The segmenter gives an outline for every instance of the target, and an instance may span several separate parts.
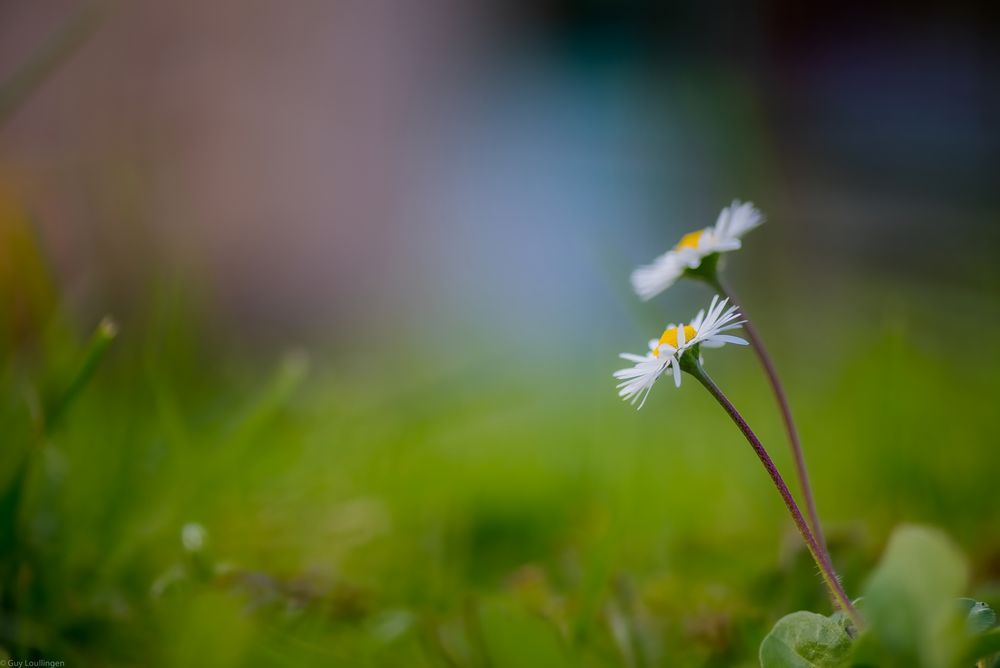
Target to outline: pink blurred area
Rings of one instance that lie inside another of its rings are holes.
[[[995,50],[976,6],[921,11],[858,4],[836,12],[790,2],[738,5],[699,3],[456,0],[138,1],[119,0],[96,33],[25,102],[0,132],[0,183],[35,220],[67,301],[93,316],[143,303],[157,282],[178,283],[224,323],[243,335],[288,337],[308,332],[346,337],[423,329],[430,340],[449,332],[466,341],[487,333],[563,351],[566,338],[617,330],[636,314],[626,280],[630,269],[669,248],[683,233],[709,225],[732,198],[751,199],[769,216],[737,268],[753,291],[783,286],[817,294],[863,274],[919,285],[938,256],[962,254],[963,262],[946,280],[978,290],[995,279],[996,146]],[[0,80],[4,79],[82,5],[57,1],[0,3]],[[670,303],[684,313],[698,305]]]
[[[0,134],[0,168],[33,215],[69,293],[85,301],[109,292],[121,299],[137,298],[152,264],[206,290],[210,302],[266,327],[268,321],[348,322],[380,308],[391,311],[415,259],[406,248],[410,185],[420,176],[419,136],[440,95],[468,73],[471,62],[489,57],[492,41],[502,38],[483,3],[455,0],[403,3],[380,0],[284,2],[258,0],[215,2],[117,2],[96,34],[26,103]],[[0,8],[0,75],[6,75],[81,5],[75,2],[21,3]]]

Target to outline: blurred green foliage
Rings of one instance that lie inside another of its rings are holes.
[[[980,668],[992,667],[1000,663],[1000,630],[993,630],[997,616],[987,604],[958,596],[967,587],[968,573],[967,564],[958,549],[938,530],[905,524],[894,532],[878,567],[866,583],[863,596],[855,603],[865,619],[865,628],[855,628],[841,611],[827,617],[804,611],[793,613],[781,619],[761,644],[760,656],[762,668],[848,668],[889,667],[957,668],[974,664]]]
[[[420,342],[270,355],[213,330],[184,291],[153,290],[144,306],[121,316],[119,337],[110,348],[96,325],[64,307],[23,216],[8,206],[0,222],[2,360],[0,484],[3,553],[0,568],[0,649],[13,657],[65,660],[67,665],[238,666],[756,666],[758,645],[777,619],[798,608],[830,613],[820,580],[762,469],[723,414],[694,384],[658,388],[638,414],[613,395],[616,342],[587,339],[565,357],[540,362],[507,354],[502,337],[444,355]],[[970,585],[961,593],[1000,604],[1000,517],[988,499],[995,485],[998,350],[984,344],[1000,319],[995,303],[975,294],[858,281],[812,305],[793,301],[789,291],[755,314],[791,389],[831,547],[848,592],[857,596],[893,525],[908,519],[944,527],[969,556]],[[783,470],[791,470],[777,415],[752,356],[726,350],[713,354],[709,368],[764,438]]]

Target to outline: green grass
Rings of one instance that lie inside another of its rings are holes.
[[[40,287],[18,320],[5,321],[0,485],[4,525],[0,645],[11,657],[61,659],[69,665],[616,666],[755,666],[757,645],[777,618],[798,608],[830,612],[819,578],[757,460],[724,415],[694,383],[657,389],[639,414],[615,399],[611,377],[617,345],[596,335],[547,359],[519,362],[498,340],[440,354],[416,341],[333,351],[251,352],[214,340],[195,313],[164,297],[122,320],[120,334],[98,365],[88,332],[76,330]],[[997,605],[1000,519],[990,498],[996,473],[995,396],[1000,361],[980,332],[995,331],[1000,314],[990,300],[962,294],[932,295],[846,286],[806,321],[769,312],[760,320],[790,387],[832,548],[849,593],[859,591],[892,526],[905,520],[942,526],[971,556],[977,596]],[[774,408],[751,354],[727,348],[711,354],[707,367],[757,428],[790,478],[791,465]],[[201,552],[186,552],[179,533],[189,521],[205,526],[208,541]],[[942,304],[961,314],[962,326],[939,326]]]

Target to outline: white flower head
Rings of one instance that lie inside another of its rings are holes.
[[[207,532],[203,525],[196,522],[189,522],[182,527],[181,534],[181,541],[183,546],[186,551],[194,553],[202,550],[206,542]]]
[[[664,374],[672,375],[676,386],[681,384],[680,358],[697,346],[717,348],[727,344],[748,345],[744,339],[724,333],[739,327],[743,322],[736,307],[728,304],[728,298],[720,300],[716,295],[707,310],[701,310],[689,324],[680,325],[672,324],[668,325],[659,339],[649,341],[649,351],[643,356],[623,352],[620,357],[634,363],[633,366],[616,371],[613,375],[618,381],[618,395],[634,404],[638,400],[640,409],[656,381]]]
[[[637,268],[631,275],[632,287],[641,299],[648,300],[668,288],[682,276],[686,270],[699,267],[703,259],[714,254],[738,250],[741,246],[741,237],[764,222],[764,215],[749,202],[743,203],[735,199],[731,205],[721,210],[715,225],[684,235],[674,248],[655,259],[652,263]]]

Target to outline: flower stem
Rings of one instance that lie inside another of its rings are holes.
[[[808,471],[801,443],[784,388],[780,381],[775,367],[755,327],[741,304],[722,280],[717,270],[699,277],[730,300],[731,304],[738,306],[744,321],[742,326],[765,372],[780,410],[795,464],[796,474],[808,515],[810,525],[824,554],[830,559],[825,537],[819,517],[811,485]]]
[[[696,353],[689,352],[681,357],[681,368],[699,381],[719,403],[731,418],[743,434],[767,471],[792,517],[794,523],[819,569],[834,602],[849,618],[857,629],[861,629],[863,625],[862,621],[843,588],[830,560],[818,542],[797,505],[789,489],[763,445],[742,416],[722,391],[709,376],[698,361]]]

